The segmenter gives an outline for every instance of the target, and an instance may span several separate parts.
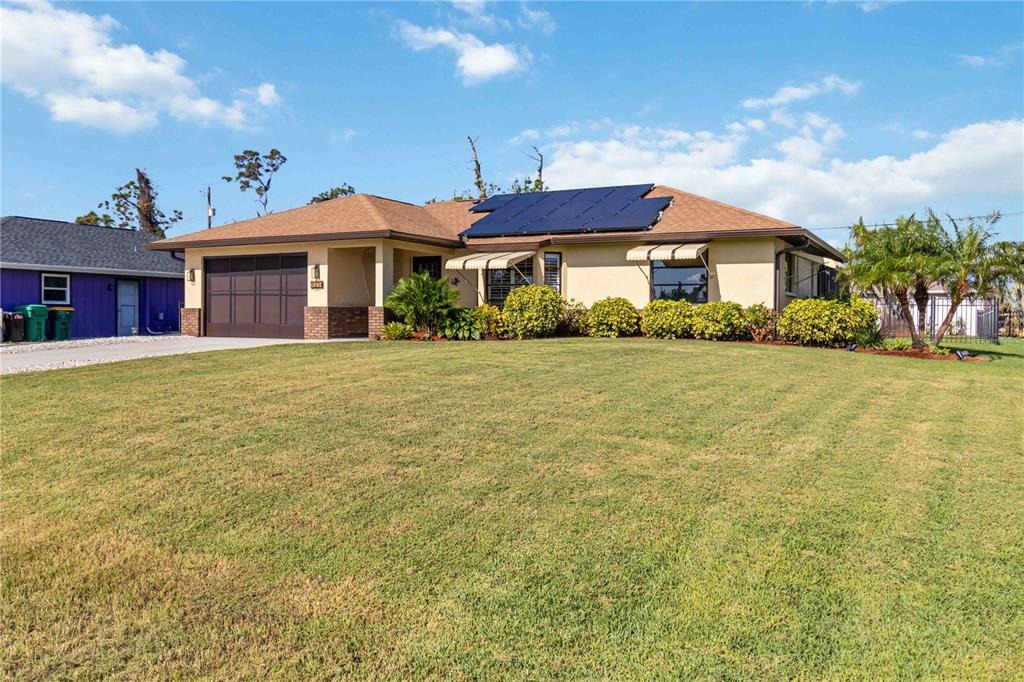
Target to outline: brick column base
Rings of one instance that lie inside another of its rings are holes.
[[[375,340],[380,340],[381,330],[386,321],[385,308],[377,306],[372,306],[367,308],[368,316],[368,338]]]
[[[202,324],[202,309],[198,308],[182,308],[180,319],[180,334],[183,335],[196,337],[201,336]]]
[[[304,307],[304,339],[324,339],[348,337],[366,337],[368,333],[368,313],[366,307],[347,307],[333,306],[329,307]]]

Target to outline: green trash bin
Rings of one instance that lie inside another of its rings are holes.
[[[46,338],[46,326],[49,310],[47,306],[39,304],[31,304],[29,305],[17,306],[15,310],[23,314],[25,318],[25,340],[32,342],[44,341]]]
[[[68,306],[49,306],[50,315],[53,319],[52,330],[53,328],[53,339],[58,341],[70,339],[70,333],[71,319],[75,308]]]

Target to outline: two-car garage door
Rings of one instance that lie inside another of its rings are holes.
[[[305,308],[307,299],[307,254],[269,254],[271,255],[205,258],[205,308],[206,335],[213,336],[278,338],[303,338]]]

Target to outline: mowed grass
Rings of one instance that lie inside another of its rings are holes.
[[[1019,676],[1024,658],[1024,356],[1006,353],[987,363],[923,361],[801,348],[675,341],[579,339],[527,342],[300,345],[162,358],[3,378],[2,387],[2,566],[3,666],[12,677],[222,678],[297,677],[418,678],[1009,678]]]

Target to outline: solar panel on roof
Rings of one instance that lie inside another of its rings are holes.
[[[668,198],[642,199],[654,185],[637,185],[527,193],[515,195],[498,195],[476,205],[470,211],[488,213],[462,234],[469,237],[506,236],[616,230],[640,230],[649,228],[657,219],[659,213],[672,201]]]

